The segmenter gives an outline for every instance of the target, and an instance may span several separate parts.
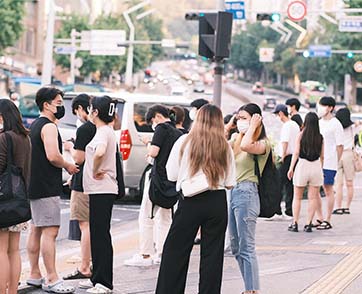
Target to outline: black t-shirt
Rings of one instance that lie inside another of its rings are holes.
[[[60,196],[62,192],[62,169],[55,166],[49,161],[46,155],[44,144],[41,135],[42,128],[47,124],[54,123],[45,117],[40,117],[32,123],[30,130],[30,136],[32,148],[31,157],[31,167],[29,191],[29,199],[39,199],[51,197]],[[58,144],[59,150],[62,154],[62,140],[58,131]]]
[[[160,149],[157,157],[155,158],[157,175],[162,179],[167,179],[166,166],[167,161],[172,148],[174,144],[179,137],[183,135],[182,131],[176,128],[172,122],[167,122],[157,125],[156,127],[151,144],[159,147]]]
[[[303,123],[302,117],[298,114],[296,114],[292,116],[291,119],[291,120],[296,122],[300,128],[302,127]]]
[[[96,134],[96,127],[92,122],[88,121],[85,123],[77,129],[76,138],[74,146],[75,151],[76,150],[85,151],[86,147]],[[71,190],[77,191],[79,192],[83,192],[83,182],[82,184],[83,176],[83,172],[84,162],[83,164],[79,166],[79,173],[73,175],[71,186]]]

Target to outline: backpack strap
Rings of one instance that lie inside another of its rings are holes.
[[[13,145],[11,135],[6,132],[5,131],[5,135],[7,143],[7,168],[10,168],[11,164],[12,166],[14,162],[13,155]]]

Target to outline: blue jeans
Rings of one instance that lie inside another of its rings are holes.
[[[239,265],[244,282],[246,291],[260,290],[259,273],[255,247],[255,235],[257,218],[260,211],[260,205],[257,184],[249,181],[244,181],[237,184],[235,188],[231,191],[230,210],[229,225],[231,246],[231,250]]]

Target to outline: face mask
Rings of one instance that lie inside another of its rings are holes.
[[[63,106],[56,106],[57,111],[58,112],[54,113],[55,118],[59,120],[60,119],[63,117],[64,117],[65,113],[65,107]]]
[[[287,110],[289,115],[292,115],[292,111],[290,107],[286,108],[289,110]]]
[[[324,106],[318,105],[318,107],[317,111],[318,115],[320,118],[324,117],[327,113],[327,106]]]
[[[249,124],[250,125],[249,121],[244,121],[238,120],[237,123],[237,127],[239,132],[245,134],[249,128]]]
[[[0,130],[3,130],[4,126],[3,123],[0,123]]]
[[[194,121],[196,116],[197,110],[194,108],[190,110],[189,114],[189,118],[193,121]]]
[[[83,122],[78,118],[76,122],[76,128],[78,128],[83,125]]]
[[[157,126],[156,122],[155,124],[154,122],[152,125],[152,129],[154,132]]]

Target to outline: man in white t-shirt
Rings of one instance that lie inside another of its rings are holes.
[[[279,169],[281,188],[281,192],[285,187],[285,215],[290,217],[294,214],[292,212],[293,192],[293,185],[292,181],[288,179],[287,175],[290,165],[292,157],[295,147],[296,139],[300,131],[300,129],[297,123],[289,118],[287,106],[283,104],[278,104],[275,109],[274,112],[279,118],[283,124],[280,137],[279,155],[281,158],[282,163]],[[279,214],[277,215],[282,215],[281,208]],[[282,194],[279,201],[282,202]]]
[[[336,119],[332,113],[336,104],[335,99],[331,97],[322,97],[318,104],[318,115],[320,118],[319,124],[320,128],[320,133],[322,134],[324,141],[324,161],[323,165],[324,183],[323,188],[328,201],[327,210],[327,214],[326,218],[323,217],[322,208],[322,202],[320,197],[318,197],[317,205],[316,209],[318,226],[317,229],[321,230],[332,229],[330,222],[334,206],[334,192],[333,187],[336,174],[338,167],[338,163],[341,158],[343,151],[343,128],[338,119]]]

